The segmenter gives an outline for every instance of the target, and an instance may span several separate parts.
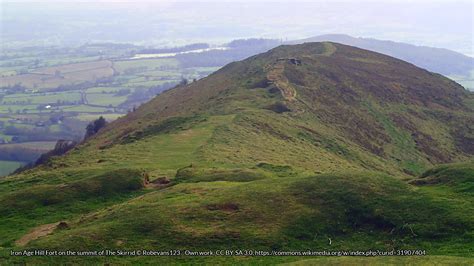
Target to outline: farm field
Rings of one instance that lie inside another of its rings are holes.
[[[173,58],[162,58],[158,59],[150,59],[130,60],[114,61],[114,68],[118,73],[127,72],[131,72],[136,71],[140,69],[159,70],[170,70],[179,68],[179,61]]]
[[[112,66],[112,62],[108,61],[94,61],[92,62],[69,64],[61,66],[41,68],[33,70],[26,74],[22,74],[4,77],[0,77],[0,83],[3,86],[15,86],[17,84],[29,89],[42,90],[53,89],[62,86],[72,85],[84,82],[91,81],[112,76],[114,73]]]
[[[47,151],[48,150],[52,149],[54,147],[55,143],[54,141],[35,141],[31,142],[18,143],[6,144],[2,146],[2,148],[9,147],[16,147],[33,148]]]
[[[24,163],[17,161],[6,161],[0,160],[0,176],[8,175],[16,169],[23,165]]]
[[[58,71],[63,74],[71,73],[76,72],[81,72],[90,70],[94,70],[104,68],[109,68],[113,65],[110,61],[106,60],[102,61],[96,61],[80,63],[70,64],[60,66],[40,68],[30,72],[34,74],[47,75],[53,75]]]
[[[92,121],[97,118],[97,115],[93,114],[87,114],[79,113],[76,117],[77,120],[88,122],[88,121]],[[124,115],[120,114],[113,113],[111,114],[102,114],[100,115],[108,121],[112,121]]]
[[[4,96],[0,104],[7,105],[14,105],[26,103],[29,104],[52,104],[60,102],[76,102],[81,100],[81,94],[78,92],[52,92],[48,93],[33,93],[35,94],[27,93],[22,93]]]
[[[0,145],[0,177],[8,174],[12,172],[19,167],[37,159],[40,155],[47,152],[55,147],[56,141],[34,141],[30,142],[14,143]]]
[[[111,106],[118,106],[122,103],[126,101],[127,97],[125,96],[121,96],[111,95],[96,93],[88,93],[87,95],[88,103],[92,105]]]
[[[73,50],[67,49],[38,48],[27,50],[21,49],[4,51],[0,66],[0,150],[12,144],[26,144],[28,148],[18,146],[18,153],[8,158],[28,158],[23,161],[30,162],[39,156],[38,150],[46,151],[54,147],[55,140],[63,139],[72,140],[80,140],[84,135],[86,125],[101,116],[110,121],[124,115],[163,91],[176,85],[185,79],[190,80],[199,79],[215,71],[219,67],[192,67],[184,68],[176,58],[168,58],[130,59],[130,47],[101,46],[96,48],[92,45]],[[3,170],[0,175],[10,172],[18,163],[5,164],[0,165]],[[39,146],[42,141],[53,142],[46,150]],[[12,153],[12,145],[7,149]]]

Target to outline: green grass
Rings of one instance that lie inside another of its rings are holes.
[[[82,121],[92,121],[97,119],[101,116],[105,118],[109,122],[114,120],[118,118],[123,116],[123,114],[83,114],[79,113],[75,118]]]
[[[113,76],[112,62],[105,60],[98,61],[61,65],[60,66],[46,67],[35,69],[26,74],[6,77],[0,77],[0,83],[10,86],[20,83],[25,87],[32,89],[39,89],[44,91],[49,89],[53,89],[62,85],[70,85],[90,81],[94,81],[100,78]],[[61,76],[55,76],[57,70]]]
[[[464,244],[473,241],[470,233],[473,225],[469,215],[472,209],[472,195],[456,199],[452,193],[437,186],[415,186],[407,184],[392,176],[373,172],[344,172],[332,174],[314,175],[283,164],[266,163],[234,165],[207,161],[204,150],[207,145],[215,145],[227,137],[220,128],[242,121],[234,116],[210,116],[195,125],[196,119],[170,120],[154,127],[144,127],[146,132],[134,141],[102,149],[95,158],[87,157],[87,147],[52,163],[53,168],[62,166],[53,177],[48,170],[29,178],[23,177],[24,185],[13,179],[1,185],[11,184],[14,191],[28,196],[28,201],[14,203],[20,206],[38,198],[44,201],[44,196],[57,197],[54,193],[43,193],[44,189],[56,189],[57,185],[65,182],[67,188],[80,187],[80,192],[68,192],[65,202],[62,194],[56,195],[62,199],[51,207],[57,212],[55,216],[42,218],[35,214],[35,224],[43,224],[67,218],[71,226],[69,230],[56,232],[52,235],[34,242],[31,247],[52,249],[61,247],[98,249],[108,247],[120,248],[117,239],[129,249],[140,248],[160,249],[169,248],[191,249],[239,248],[290,250],[321,249],[346,250],[389,249],[426,249],[430,254],[468,256],[469,252]],[[162,190],[145,190],[145,195],[108,208],[98,207],[92,197],[75,207],[91,213],[87,215],[67,211],[62,205],[81,194],[89,195],[87,188],[75,186],[75,182],[86,184],[98,177],[87,177],[98,171],[106,172],[117,167],[146,170],[152,178],[166,176],[172,180],[172,186]],[[10,243],[33,225],[28,223],[10,233]],[[464,166],[466,175],[472,175],[472,164]],[[14,209],[29,214],[32,206]],[[148,258],[130,258],[130,261],[143,262]],[[15,193],[5,200],[21,199]],[[11,219],[20,219],[18,214]],[[330,237],[332,245],[327,245]],[[13,207],[17,205],[0,204]],[[80,159],[81,165],[75,164]]]
[[[409,249],[426,250],[428,255],[441,254],[455,254],[459,256],[469,256],[470,252],[464,245],[473,239],[465,230],[472,230],[472,222],[468,214],[461,215],[458,211],[446,207],[461,206],[461,202],[442,203],[430,194],[415,190],[410,186],[390,176],[367,172],[326,175],[284,177],[269,173],[256,179],[222,181],[222,177],[209,178],[209,173],[225,173],[220,170],[210,170],[195,172],[194,178],[199,178],[199,173],[203,173],[202,179],[187,179],[186,183],[180,182],[168,189],[151,191],[141,197],[69,221],[71,229],[56,232],[50,236],[36,241],[29,247],[56,249],[66,246],[70,249],[88,249],[119,248],[123,244],[129,249],[152,249],[156,250],[171,249],[212,250],[224,247],[228,249],[283,250],[376,250]],[[147,257],[128,258],[136,262],[145,262]],[[171,258],[154,258],[168,262]],[[258,258],[246,258],[250,261],[262,260]],[[120,258],[108,258],[117,262]],[[469,261],[460,257],[458,261]],[[267,258],[271,261],[277,258]]]
[[[81,57],[77,57],[57,58],[50,59],[49,57],[43,62],[49,66],[55,66],[68,64],[79,63],[97,61],[101,58],[98,56],[79,56]]]
[[[24,189],[4,194],[0,197],[1,212],[5,215],[0,224],[2,238],[1,245],[13,245],[13,241],[25,233],[25,226],[16,226],[14,225],[22,224],[30,227],[51,221],[67,219],[82,214],[86,213],[94,209],[102,208],[108,205],[122,201],[125,199],[141,194],[143,192],[133,192],[143,187],[143,178],[140,171],[124,170],[117,170],[97,175],[65,184],[35,184],[34,179],[29,182],[29,186]]]
[[[179,64],[177,60],[172,58],[165,58],[161,59],[145,59],[135,60],[119,61],[115,61],[114,63],[114,67],[117,71],[122,72],[128,69],[131,69],[143,67],[147,68],[149,70],[159,69],[162,67],[176,68]]]
[[[127,96],[116,96],[108,94],[94,93],[87,93],[87,97],[88,101],[89,104],[107,106],[117,106],[126,101],[127,100]]]
[[[13,105],[17,102],[26,102],[32,104],[42,105],[47,104],[55,104],[59,101],[60,102],[66,101],[70,102],[79,101],[81,100],[80,93],[76,92],[57,92],[53,93],[29,94],[14,94],[5,96],[2,101],[2,104],[9,105]],[[18,105],[23,105],[22,103]]]
[[[216,168],[206,169],[201,169],[190,166],[178,170],[174,181],[180,183],[188,183],[207,182],[220,181],[243,182],[248,182],[264,178],[268,176],[265,172],[252,169],[220,169]]]
[[[100,93],[104,92],[109,93],[115,93],[121,89],[121,87],[92,87],[85,90],[88,94],[95,93]]]
[[[26,109],[29,112],[27,113],[34,112],[36,113],[40,111],[37,110],[37,105],[30,105],[26,104],[18,105],[2,105],[4,104],[0,105],[0,113],[7,114],[12,114],[9,112],[11,109],[12,113],[16,113],[16,111],[22,111]],[[48,111],[43,111],[46,112]]]
[[[156,80],[143,81],[137,80],[139,81],[131,81],[123,84],[123,86],[124,86],[131,89],[138,86],[142,86],[149,87],[161,85],[166,82],[177,82],[180,80],[160,80],[154,81]]]
[[[139,74],[142,76],[162,77],[164,77],[174,79],[179,79],[180,77],[180,73],[175,71],[167,70],[166,71],[160,70],[154,70],[150,71],[147,71]]]
[[[392,154],[397,158],[400,162],[401,167],[411,173],[418,174],[422,173],[426,168],[428,163],[419,157],[419,151],[417,151],[415,142],[411,136],[409,132],[396,127],[387,115],[371,106],[370,103],[366,103],[366,106],[370,114],[376,118],[378,122],[382,124],[391,139],[391,143],[387,145],[386,149],[390,149]]]
[[[54,75],[56,71],[60,71],[62,74],[66,74],[78,72],[83,72],[91,70],[106,68],[111,66],[113,64],[109,61],[105,60],[100,60],[102,61],[96,61],[86,62],[71,64],[66,64],[58,66],[39,68],[32,71],[30,72],[33,73],[38,73],[46,75]]]
[[[80,112],[95,113],[102,113],[106,112],[112,109],[105,107],[99,107],[84,105],[73,105],[75,106],[70,106],[62,107],[62,110],[70,112],[75,112],[82,113]]]
[[[459,196],[474,194],[474,169],[472,163],[460,163],[448,165],[444,165],[436,167],[425,172],[417,179],[412,182],[417,185],[433,187],[434,186],[440,186],[444,189],[448,191],[452,191],[458,193],[458,197]]]

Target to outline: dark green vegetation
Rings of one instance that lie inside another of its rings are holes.
[[[0,226],[5,261],[38,263],[79,262],[141,262],[276,263],[280,262],[319,263],[347,262],[347,258],[259,257],[127,257],[13,258],[8,255],[9,249],[21,249],[14,243],[39,226],[66,220],[69,228],[54,230],[48,235],[26,242],[26,248],[69,250],[99,249],[198,250],[236,249],[275,250],[375,250],[410,249],[425,250],[431,261],[438,259],[447,263],[472,264],[474,228],[472,186],[474,178],[473,147],[473,95],[450,80],[391,57],[335,43],[313,43],[293,46],[282,46],[240,62],[232,63],[202,80],[167,91],[125,116],[114,121],[64,156],[51,158],[45,165],[0,180],[0,208],[6,217]],[[362,263],[393,262],[395,258],[354,258]],[[416,263],[421,259],[410,257],[399,262]]]

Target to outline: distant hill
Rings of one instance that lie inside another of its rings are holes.
[[[180,62],[181,66],[186,67],[201,67],[205,66],[210,67],[221,67],[227,64],[235,61],[242,60],[246,58],[269,50],[281,44],[282,41],[270,39],[258,39],[253,38],[249,39],[241,39],[232,41],[222,46],[230,48],[226,50],[213,50],[200,53],[186,53],[177,55],[176,57]]]
[[[206,78],[168,90],[129,114],[111,123],[64,156],[51,158],[42,166],[0,180],[0,212],[5,216],[0,224],[0,248],[10,255],[10,249],[87,250],[144,250],[165,251],[253,250],[269,252],[365,250],[426,250],[427,260],[436,260],[435,254],[448,263],[471,264],[472,247],[474,243],[473,198],[474,162],[474,95],[452,80],[387,55],[332,42],[281,46],[224,67]],[[78,264],[109,263],[273,264],[309,259],[303,256],[226,257],[222,256],[181,257],[165,256],[57,257],[4,257],[11,263],[73,262]],[[333,264],[347,262],[346,258],[335,257],[319,262]],[[391,257],[380,257],[380,263],[391,262]],[[412,263],[410,257],[401,262]]]
[[[365,49],[389,55],[396,58],[409,62],[417,66],[455,79],[470,89],[474,89],[474,58],[467,56],[463,54],[446,49],[423,46],[418,46],[410,44],[385,40],[380,40],[369,38],[356,38],[348,35],[340,34],[329,34],[327,35],[322,35],[300,40],[290,41],[289,44],[295,44],[307,42],[315,42],[330,41],[340,43]]]
[[[474,59],[465,55],[447,49],[413,45],[405,43],[365,38],[356,38],[348,35],[336,34],[328,34],[305,39],[286,42],[286,44],[299,44],[307,42],[317,42],[328,41],[340,43],[385,54],[411,63],[417,66],[433,72],[442,74],[454,80],[469,89],[474,90]],[[190,54],[183,54],[176,56],[183,66],[193,67],[198,66],[221,66],[237,60],[241,60],[259,53],[267,51],[283,43],[279,40],[265,39],[242,39],[240,40],[235,40],[227,44],[228,50],[219,50]]]

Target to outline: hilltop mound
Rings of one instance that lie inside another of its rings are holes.
[[[431,71],[445,75],[454,75],[469,76],[474,67],[474,58],[465,55],[457,52],[446,49],[423,46],[419,46],[410,44],[384,40],[380,40],[369,38],[358,38],[342,34],[327,34],[289,42],[291,44],[310,42],[320,42],[329,41],[357,47],[385,54],[414,64],[422,68],[428,69]]]
[[[101,134],[85,145],[84,149],[102,149],[103,154],[130,144],[130,139],[139,141],[205,124],[215,124],[211,131],[212,147],[209,141],[201,149],[198,160],[236,164],[266,161],[278,164],[289,164],[311,170],[325,171],[334,169],[326,162],[332,161],[349,166],[417,174],[433,164],[455,161],[471,156],[474,152],[472,95],[453,81],[410,64],[381,54],[334,43],[309,43],[295,46],[282,46],[240,62],[232,63],[208,77],[194,83],[165,92],[129,115],[113,123]],[[232,149],[234,154],[223,154]]]
[[[204,79],[165,92],[126,116],[111,123],[92,137],[63,156],[50,158],[46,164],[0,181],[0,209],[7,210],[8,217],[0,225],[0,234],[5,236],[1,246],[10,247],[33,228],[66,220],[69,227],[31,241],[26,247],[56,249],[183,249],[196,250],[234,249],[279,250],[357,250],[428,249],[430,254],[468,256],[473,242],[472,196],[470,184],[472,173],[470,166],[451,165],[451,170],[426,170],[439,163],[466,161],[474,154],[473,131],[474,120],[473,95],[451,80],[388,56],[334,43],[309,43],[301,45],[282,46],[239,62],[232,63]],[[184,258],[135,257],[110,259],[115,262],[122,260],[175,262]],[[245,258],[250,262],[278,262],[299,260],[294,258]],[[217,262],[229,259],[239,262],[239,258],[211,258],[195,258],[196,262]],[[76,261],[101,262],[101,258],[83,258]],[[44,194],[53,190],[61,191],[54,198]],[[453,189],[442,184],[450,184],[449,180],[458,185]],[[117,177],[117,186],[111,185]]]

